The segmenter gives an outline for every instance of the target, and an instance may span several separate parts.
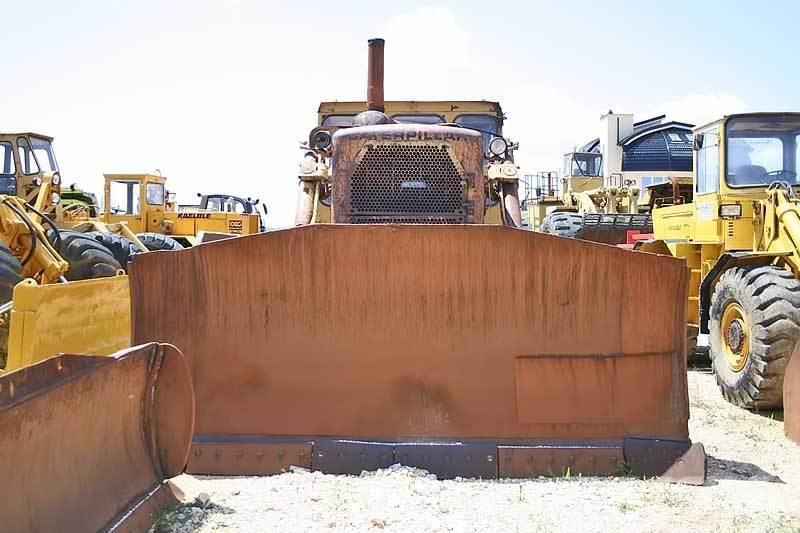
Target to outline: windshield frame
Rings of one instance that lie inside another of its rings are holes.
[[[596,152],[571,152],[565,155],[565,157],[569,157],[569,168],[568,177],[595,178],[603,177],[603,154]],[[585,173],[575,158],[579,155],[592,157],[597,159],[596,174]],[[575,174],[572,170],[577,167],[577,168],[581,174]]]
[[[722,175],[725,186],[734,190],[765,188],[777,181],[788,181],[786,180],[775,180],[759,183],[738,185],[731,182],[730,167],[732,151],[730,141],[738,136],[731,136],[730,128],[731,124],[735,124],[737,120],[752,121],[774,122],[786,119],[788,128],[780,132],[766,131],[761,134],[749,135],[743,138],[753,138],[778,139],[782,146],[782,166],[786,166],[793,158],[794,168],[786,168],[776,169],[795,173],[795,177],[789,184],[793,186],[800,186],[800,170],[798,166],[798,146],[800,146],[800,114],[794,113],[777,113],[773,114],[734,115],[727,118],[724,123],[724,157]],[[794,144],[787,147],[787,141],[794,137]],[[788,125],[794,121],[796,128],[790,129]],[[782,132],[784,136],[777,136]]]

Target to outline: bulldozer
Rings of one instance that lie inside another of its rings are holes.
[[[317,189],[301,192],[299,227],[226,239],[168,253],[134,254],[129,266],[133,347],[108,357],[58,356],[0,377],[0,468],[12,474],[0,494],[0,514],[11,529],[143,529],[159,507],[172,500],[175,492],[166,479],[181,472],[224,475],[270,475],[296,466],[327,473],[359,473],[399,463],[426,469],[440,477],[509,478],[630,473],[701,485],[706,477],[703,446],[689,440],[684,299],[689,273],[682,260],[520,230],[515,183],[485,142],[482,132],[455,123],[427,124],[392,121],[383,108],[383,40],[370,40],[367,109],[330,135],[330,145],[313,149],[314,172],[301,172],[301,186]],[[640,322],[641,293],[652,297],[651,322]],[[63,439],[64,453],[51,453],[54,439]],[[78,476],[84,485],[78,493],[71,482]],[[176,303],[192,314],[175,313]],[[35,468],[13,469],[20,461]]]
[[[273,474],[294,465],[330,473],[358,473],[398,463],[424,468],[442,477],[518,477],[573,474],[614,474],[623,462],[637,472],[697,481],[705,472],[702,448],[688,439],[683,291],[689,273],[680,260],[520,230],[515,165],[507,158],[511,143],[442,116],[448,122],[431,124],[389,115],[383,92],[383,40],[369,41],[367,98],[361,112],[334,126],[323,116],[311,136],[301,168],[297,227],[213,243],[168,254],[141,254],[131,261],[134,344],[156,340],[178,346],[186,355],[194,384],[197,416],[187,472],[209,474]],[[636,317],[643,291],[660,303],[650,311],[661,318],[644,324]],[[193,311],[191,322],[174,313],[174,301]],[[438,104],[412,103],[426,115]],[[226,354],[229,364],[219,365],[219,354]],[[395,106],[407,112],[411,102]]]
[[[771,409],[782,407],[785,373],[800,333],[800,264],[797,259],[800,243],[800,200],[797,196],[800,146],[800,113],[746,113],[726,116],[694,130],[694,197],[689,203],[656,206],[652,211],[654,229],[652,238],[637,243],[635,249],[684,258],[691,272],[686,308],[689,347],[694,346],[699,333],[709,334],[709,348],[714,374],[723,395],[728,401],[748,409]]]

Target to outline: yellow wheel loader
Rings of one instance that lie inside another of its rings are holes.
[[[652,212],[654,228],[653,240],[636,245],[638,249],[668,254],[685,259],[691,271],[687,308],[689,345],[695,344],[698,333],[707,333],[714,373],[724,398],[749,410],[781,407],[784,374],[800,334],[800,247],[800,200],[797,195],[800,149],[800,113],[750,113],[728,116],[696,129],[694,137],[694,197],[692,202],[681,205],[655,207]]]

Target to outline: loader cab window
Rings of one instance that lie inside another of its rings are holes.
[[[37,162],[42,171],[49,173],[58,171],[58,168],[53,150],[52,143],[49,139],[37,137],[30,137],[31,148],[35,156]]]
[[[798,137],[800,137],[800,117],[787,115],[783,116],[740,117],[730,119],[726,126],[727,137],[726,180],[730,187],[763,187],[775,182],[784,182],[794,185],[798,185]]]
[[[244,201],[238,198],[227,196],[215,195],[206,197],[206,203],[204,209],[223,212],[231,212],[239,214],[248,214],[254,212]]]
[[[111,198],[109,208],[110,214],[127,215],[140,215],[140,183],[136,181],[112,181],[110,185],[111,188],[110,193]]]
[[[571,153],[565,155],[564,162],[564,176],[573,176],[600,177],[602,170],[602,155],[595,153]]]
[[[455,123],[467,128],[475,129],[480,132],[483,138],[484,153],[488,153],[488,148],[490,141],[494,138],[502,135],[497,117],[490,115],[479,115],[461,115],[455,118]]]
[[[16,195],[16,187],[15,166],[13,154],[13,145],[9,142],[2,141],[0,144],[0,194]]]
[[[696,190],[696,194],[702,194],[713,193],[719,190],[719,140],[715,129],[712,133],[703,133],[699,134],[702,138],[702,144],[697,153],[696,159],[697,163],[696,173],[697,177]]]
[[[24,137],[17,138],[18,157],[20,162],[22,172],[27,175],[37,174],[40,170],[28,139]]]
[[[163,206],[165,202],[165,189],[164,184],[156,183],[146,183],[146,199],[148,205],[156,205]]]

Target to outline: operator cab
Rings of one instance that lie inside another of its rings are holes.
[[[563,177],[602,177],[602,154],[591,152],[572,152],[564,155]]]
[[[60,203],[60,187],[61,179],[52,144],[53,138],[35,133],[0,133],[0,194],[19,196],[32,203],[37,195],[42,184],[46,182],[50,184],[50,193],[49,200],[51,206]]]
[[[488,160],[496,150],[490,150],[492,141],[497,138],[503,139],[503,124],[505,117],[499,103],[486,101],[385,101],[385,114],[397,123],[404,124],[439,125],[455,125],[480,132],[483,139],[484,154]],[[366,102],[321,102],[318,112],[319,117],[318,126],[314,131],[322,129],[332,133],[337,129],[352,127],[354,118],[365,109]],[[508,157],[512,158],[512,151],[508,150]]]
[[[249,197],[245,199],[240,197],[222,194],[218,194],[202,195],[198,193],[198,195],[201,199],[197,208],[203,210],[208,210],[222,212],[232,212],[242,214],[253,214],[258,215],[259,221],[259,232],[266,232],[266,227],[264,217],[269,213],[265,204],[261,204],[264,216],[263,218],[258,208],[260,201],[258,198],[254,200]]]
[[[726,182],[731,188],[764,187],[776,182],[780,182],[793,186],[800,184],[798,180],[798,155],[800,155],[800,116],[792,114],[737,116],[730,118],[726,124],[727,141]],[[701,149],[706,135],[700,137]],[[713,162],[703,160],[707,164]]]

